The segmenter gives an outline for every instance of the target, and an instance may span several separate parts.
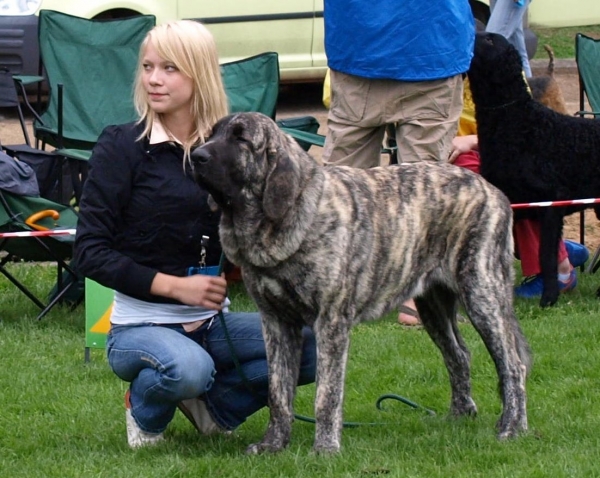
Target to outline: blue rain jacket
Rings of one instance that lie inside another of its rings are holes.
[[[373,79],[390,79],[406,81],[423,81],[447,78],[467,71],[472,57],[475,31],[474,21],[468,0],[324,0],[325,31],[325,46],[329,67],[348,74]]]

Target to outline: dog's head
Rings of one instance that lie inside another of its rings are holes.
[[[471,89],[476,106],[495,107],[506,102],[529,97],[525,80],[523,76],[522,60],[516,48],[510,44],[506,38],[499,34],[483,32],[476,34],[474,53],[468,73]]]
[[[207,142],[193,151],[191,155],[191,161],[195,180],[209,192],[216,204],[226,214],[244,213],[250,210],[256,213],[258,207],[267,219],[274,221],[280,220],[294,203],[300,190],[300,168],[298,161],[304,153],[295,141],[285,135],[271,118],[259,113],[239,113],[225,117],[215,124],[212,135]]]

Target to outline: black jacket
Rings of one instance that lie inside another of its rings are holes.
[[[147,139],[137,140],[144,126],[132,124],[106,127],[94,148],[89,164],[89,175],[84,185],[75,242],[75,265],[82,274],[105,286],[136,298],[152,302],[175,302],[169,299],[151,295],[150,286],[157,272],[180,276],[184,276],[188,267],[197,266],[200,259],[202,235],[209,236],[207,265],[217,265],[221,251],[218,239],[219,214],[211,212],[207,205],[207,192],[197,185],[184,169],[182,147],[171,143],[162,143],[149,146]]]

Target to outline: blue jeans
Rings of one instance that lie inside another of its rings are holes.
[[[527,53],[523,25],[523,19],[527,8],[532,0],[524,0],[524,4],[522,7],[517,5],[513,0],[490,0],[491,15],[486,27],[487,32],[502,34],[518,51],[521,57],[524,71],[527,78],[531,77],[532,73]]]
[[[132,415],[142,430],[154,433],[162,432],[174,416],[178,402],[203,395],[214,421],[225,430],[235,429],[252,414],[268,404],[268,373],[265,347],[259,314],[255,313],[224,313],[229,340],[219,317],[205,323],[195,331],[188,333],[180,326],[145,325],[133,326],[112,326],[107,342],[107,355],[109,364],[117,376],[130,383],[130,398]],[[299,385],[315,382],[316,369],[316,347],[314,335],[310,329],[305,326]],[[243,373],[250,386],[251,391],[237,369],[229,346],[232,346]]]

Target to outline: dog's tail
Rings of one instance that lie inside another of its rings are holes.
[[[547,72],[548,76],[553,76],[554,72],[554,63],[555,57],[554,52],[551,46],[545,43],[544,48],[548,54],[549,58],[549,63],[547,68]]]

